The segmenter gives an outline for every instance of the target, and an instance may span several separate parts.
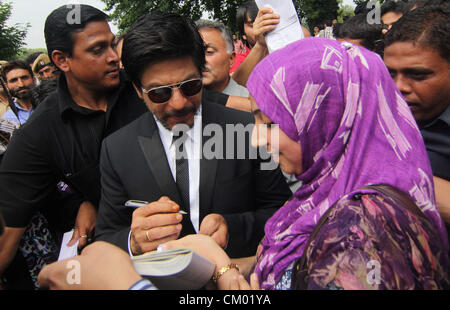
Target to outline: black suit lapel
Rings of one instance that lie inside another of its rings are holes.
[[[148,113],[149,116],[142,125],[139,131],[142,135],[138,135],[138,141],[147,163],[160,189],[161,195],[167,196],[181,206],[182,206],[182,201],[176,184],[173,178],[167,159],[163,144],[162,144],[157,126],[152,114]],[[184,215],[182,223],[182,230],[179,236],[184,236],[190,234],[195,234],[195,230],[188,215]]]
[[[210,213],[212,205],[212,198],[214,191],[216,180],[216,175],[218,163],[218,158],[206,159],[203,151],[205,144],[211,137],[207,137],[203,136],[203,131],[204,127],[208,125],[213,123],[218,124],[214,109],[210,108],[213,103],[208,103],[203,100],[202,107],[202,154],[200,162],[200,219]]]
[[[179,195],[177,187],[172,175],[162,143],[158,131],[155,121],[152,114],[148,113],[149,117],[144,120],[148,124],[143,124],[142,129],[138,137],[138,141],[147,163],[159,187],[162,194],[167,196],[172,200],[181,205],[181,199]]]

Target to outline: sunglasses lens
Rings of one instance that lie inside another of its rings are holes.
[[[194,80],[183,83],[180,87],[181,90],[185,96],[193,96],[199,93],[202,88],[202,80],[198,79],[200,80]]]
[[[172,88],[170,87],[161,87],[163,88],[158,88],[150,91],[148,94],[149,99],[155,103],[162,103],[166,102],[171,98],[172,92]]]
[[[151,90],[147,93],[150,100],[155,103],[159,104],[164,103],[170,100],[173,91],[171,85],[166,87],[162,87],[156,88]],[[193,96],[197,94],[201,91],[202,87],[202,79],[195,80],[189,81],[182,83],[179,87],[184,96]]]

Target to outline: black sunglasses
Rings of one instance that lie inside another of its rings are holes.
[[[149,89],[149,90],[142,88],[142,91],[147,94],[148,98],[153,102],[157,104],[165,103],[171,99],[174,87],[178,88],[185,97],[189,97],[198,94],[201,90],[203,85],[202,82],[202,78],[195,78],[192,79],[173,84],[169,85],[161,86]]]

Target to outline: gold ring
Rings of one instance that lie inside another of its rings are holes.
[[[151,242],[150,237],[149,239],[148,232],[150,231],[146,231],[146,237],[147,241]]]
[[[87,235],[84,235],[80,236],[80,238],[88,238],[88,236]]]

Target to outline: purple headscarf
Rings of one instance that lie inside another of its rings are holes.
[[[303,184],[294,195],[266,224],[261,260],[255,270],[262,282],[261,287],[269,290],[278,282],[287,267],[300,258],[309,237],[320,218],[337,200],[346,195],[372,192],[368,191],[360,192],[358,188],[372,184],[388,184],[408,194],[428,217],[441,237],[447,249],[448,243],[445,227],[436,208],[433,179],[429,161],[421,135],[410,110],[389,74],[382,60],[378,55],[358,46],[327,39],[309,38],[291,44],[265,58],[254,70],[246,86],[260,109],[292,139],[300,143],[302,150],[303,174],[296,176]]]

